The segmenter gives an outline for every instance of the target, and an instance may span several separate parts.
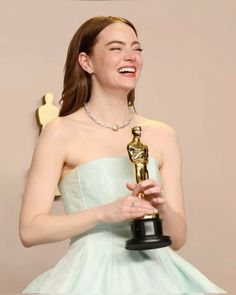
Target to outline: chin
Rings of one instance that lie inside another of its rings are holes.
[[[135,89],[136,85],[136,83],[131,83],[128,85],[122,85],[121,87],[124,91],[124,93],[125,91],[127,95],[131,90]]]

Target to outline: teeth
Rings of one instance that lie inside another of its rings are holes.
[[[121,73],[127,72],[131,72],[134,73],[135,72],[135,68],[129,67],[122,67],[124,68],[120,68],[118,71]]]

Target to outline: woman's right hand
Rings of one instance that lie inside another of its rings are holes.
[[[113,202],[100,206],[98,209],[99,220],[102,222],[109,223],[117,223],[143,217],[146,215],[156,214],[158,212],[156,208],[152,206],[150,202],[142,198],[132,195],[128,195]]]

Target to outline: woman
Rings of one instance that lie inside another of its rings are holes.
[[[66,254],[53,268],[36,278],[23,292],[28,293],[68,293],[109,295],[114,294],[154,294],[210,292],[214,293],[223,292],[172,250],[179,250],[184,244],[186,237],[186,227],[181,180],[181,159],[175,131],[168,125],[145,118],[134,112],[134,90],[142,68],[141,46],[135,27],[126,19],[113,17],[95,17],[85,22],[75,34],[69,46],[65,70],[64,86],[60,116],[44,128],[35,149],[29,175],[24,194],[20,217],[20,237],[24,246],[29,247],[36,245],[71,239],[71,244]],[[140,251],[128,251],[124,248],[125,242],[130,236],[129,221],[158,211],[164,221],[163,225],[164,233],[172,237],[172,247]],[[139,183],[135,184],[132,166],[127,156],[126,145],[132,140],[131,128],[135,126],[142,126],[142,141],[148,146],[150,155],[148,166],[150,178]],[[51,215],[50,211],[53,201],[55,189],[58,180],[65,207],[66,215]],[[146,199],[136,198],[140,192],[144,192]]]

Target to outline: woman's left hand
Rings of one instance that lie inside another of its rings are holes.
[[[153,206],[158,209],[161,209],[166,202],[166,200],[163,192],[161,188],[155,181],[151,179],[147,179],[147,180],[142,181],[137,184],[135,183],[127,183],[126,185],[129,190],[132,191],[132,195],[134,196],[138,196],[139,193],[143,193],[144,195],[145,200],[149,201],[152,205]]]

